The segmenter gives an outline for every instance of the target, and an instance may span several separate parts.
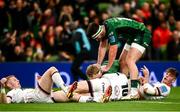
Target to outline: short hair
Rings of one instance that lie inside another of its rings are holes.
[[[179,72],[174,68],[171,67],[167,69],[166,72],[167,73],[171,73],[173,75],[177,78],[179,76]]]
[[[3,77],[7,79],[7,81],[5,83],[5,88],[10,89],[7,85],[7,83],[10,79],[11,77],[15,77],[15,75],[9,75],[5,77]]]
[[[98,24],[94,22],[93,22],[89,24],[87,30],[87,35],[89,38],[93,38],[91,37],[97,32],[99,28],[99,24]]]
[[[88,77],[92,77],[97,74],[99,74],[97,73],[101,70],[100,65],[96,64],[91,64],[93,65],[89,65],[86,70],[86,74]]]

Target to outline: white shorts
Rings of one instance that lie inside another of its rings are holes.
[[[35,88],[32,92],[32,89],[27,89],[23,91],[25,91],[24,100],[25,103],[53,103],[53,100],[52,100],[50,95],[48,95],[38,88]]]
[[[124,50],[129,51],[130,47],[136,48],[137,49],[143,54],[145,50],[145,47],[142,46],[136,43],[133,43],[130,45],[126,43],[127,44],[125,44],[123,49],[126,49]]]
[[[92,87],[92,89],[93,93],[98,92],[100,94],[106,93],[105,92],[106,89],[109,85],[110,87],[110,81],[108,79],[104,78],[98,78],[100,79],[96,79],[90,80]]]
[[[102,77],[103,78],[90,80],[91,82],[92,87],[94,96],[98,96],[100,97],[104,94],[106,89],[107,89],[107,87],[111,85],[112,87],[112,94],[110,98],[112,100],[120,100],[122,97],[127,95],[129,90],[128,85],[128,80],[126,76],[126,75],[120,73],[116,74],[118,73],[112,73],[110,74],[106,74]]]
[[[119,73],[119,76],[111,78],[110,80],[112,88],[112,94],[110,98],[112,100],[120,100],[122,97],[127,95],[129,90],[128,85],[128,80],[126,76],[126,75]]]

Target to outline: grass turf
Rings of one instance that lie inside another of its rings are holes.
[[[174,111],[180,111],[180,94],[179,96],[180,87],[175,87],[177,88],[172,88],[172,89],[171,93],[169,97],[163,100],[149,101],[119,101],[104,103],[77,103],[73,102],[65,103],[44,104],[32,104],[34,103],[28,104],[0,104],[0,111],[64,111],[87,111],[110,111],[108,112],[117,111],[169,111],[167,112]]]

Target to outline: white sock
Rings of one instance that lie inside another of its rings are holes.
[[[81,96],[79,100],[79,102],[84,102],[82,103],[87,102],[93,102],[93,97],[89,96]]]
[[[57,72],[53,74],[52,77],[53,82],[55,83],[57,87],[61,88],[64,92],[67,92],[67,87],[66,87],[64,82],[59,72]]]

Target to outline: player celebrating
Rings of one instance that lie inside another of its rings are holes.
[[[6,77],[1,79],[1,100],[2,103],[27,103],[34,102],[41,103],[39,102],[48,103],[52,103],[55,101],[61,101],[61,98],[58,93],[60,92],[52,92],[52,88],[53,82],[55,83],[57,87],[59,87],[65,92],[69,91],[67,87],[65,87],[64,82],[61,77],[58,71],[55,67],[50,67],[43,75],[38,81],[38,88],[32,89],[21,89],[21,86],[18,79],[13,75],[10,75]],[[11,90],[9,91],[6,96],[5,87],[9,89]]]
[[[144,65],[144,68],[142,68],[142,71],[144,75],[145,76],[140,78],[142,86],[140,86],[139,92],[142,99],[148,99],[152,100],[161,99],[167,97],[170,93],[171,88],[172,84],[176,79],[178,76],[178,71],[174,68],[169,68],[167,69],[163,78],[161,82],[158,82],[153,84],[149,83],[149,71]]]
[[[128,77],[128,73],[130,73],[131,81],[131,94],[135,99],[138,93],[138,89],[137,88],[139,84],[138,79],[138,70],[136,64],[136,63],[142,56],[144,52],[146,47],[148,47],[151,39],[151,32],[146,28],[144,24],[130,19],[125,18],[121,18],[115,17],[116,18],[111,18],[104,21],[103,25],[99,25],[95,23],[90,23],[87,30],[88,36],[100,42],[98,54],[97,64],[101,64],[105,56],[106,50],[107,45],[109,44],[108,63],[105,67],[102,68],[103,73],[104,72],[108,71],[111,67],[115,59],[118,47],[117,42],[118,44],[118,37],[128,40],[127,41],[125,45],[119,58],[121,72],[127,75]]]

